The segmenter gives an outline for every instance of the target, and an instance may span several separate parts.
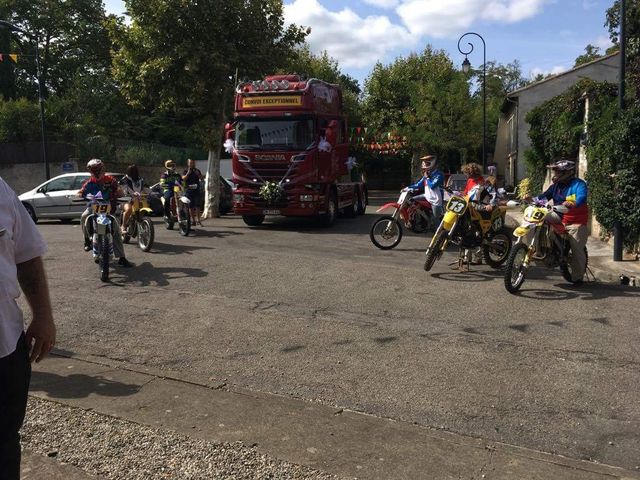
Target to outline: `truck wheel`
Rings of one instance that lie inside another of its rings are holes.
[[[337,205],[337,200],[335,191],[331,190],[329,194],[326,208],[326,212],[321,218],[321,222],[324,227],[328,227],[332,226],[335,222],[337,215],[338,206]]]
[[[354,189],[351,200],[351,205],[348,206],[343,208],[343,213],[345,217],[349,218],[353,218],[356,216],[357,208],[357,200],[358,196],[356,191]]]
[[[258,226],[262,224],[266,216],[262,215],[243,215],[242,218],[245,224],[249,226]]]
[[[357,214],[360,215],[364,215],[366,210],[366,203],[365,196],[364,192],[359,192],[357,196]]]

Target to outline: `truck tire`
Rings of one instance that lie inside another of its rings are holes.
[[[363,190],[358,193],[358,197],[357,212],[358,215],[364,215],[366,211],[367,200],[366,197],[366,192]]]
[[[337,217],[338,206],[337,205],[337,200],[335,190],[331,189],[328,195],[328,197],[326,209],[326,213],[321,216],[321,224],[325,227],[329,227],[333,225]]]
[[[343,208],[343,213],[345,217],[349,218],[353,218],[356,216],[357,212],[357,202],[358,196],[357,191],[354,190],[352,194],[351,203],[352,204],[348,206]]]
[[[249,226],[260,226],[263,222],[266,216],[262,215],[243,215],[242,218],[245,224]]]

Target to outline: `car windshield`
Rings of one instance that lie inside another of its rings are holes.
[[[313,127],[313,119],[307,118],[278,119],[268,118],[260,119],[256,118],[246,119],[239,119],[236,126],[236,144],[239,149],[259,150],[277,148],[291,150],[305,150],[314,142]]]

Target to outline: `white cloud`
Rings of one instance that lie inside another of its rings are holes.
[[[364,3],[377,7],[386,9],[390,9],[396,7],[399,3],[400,0],[362,0],[365,2]]]
[[[317,53],[326,50],[328,54],[338,60],[342,67],[351,68],[362,68],[370,66],[379,60],[383,60],[389,52],[399,48],[414,47],[417,40],[404,27],[394,24],[385,16],[374,16],[361,17],[348,7],[338,12],[330,12],[316,0],[296,0],[284,8],[286,22],[311,27],[311,34],[307,37],[307,41],[313,51]]]
[[[438,0],[406,0],[395,10],[412,33],[418,35],[427,35],[435,37],[446,37],[458,35],[462,30],[470,27],[475,21],[486,21],[498,23],[514,23],[534,16],[541,12],[544,5],[554,0],[450,0],[446,1]]]
[[[610,36],[602,35],[598,37],[590,44],[600,48],[602,54],[604,54],[608,48],[612,46],[612,43],[609,37]]]
[[[561,65],[557,65],[549,69],[545,69],[538,67],[533,68],[530,73],[530,77],[533,78],[540,74],[545,76],[550,75],[555,75],[566,71],[569,69],[566,67]]]

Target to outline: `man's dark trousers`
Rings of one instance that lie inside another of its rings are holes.
[[[25,337],[24,333],[18,341],[16,349],[12,354],[0,359],[0,480],[15,480],[20,478],[20,466],[21,452],[19,432],[24,419],[31,373],[31,369]]]

